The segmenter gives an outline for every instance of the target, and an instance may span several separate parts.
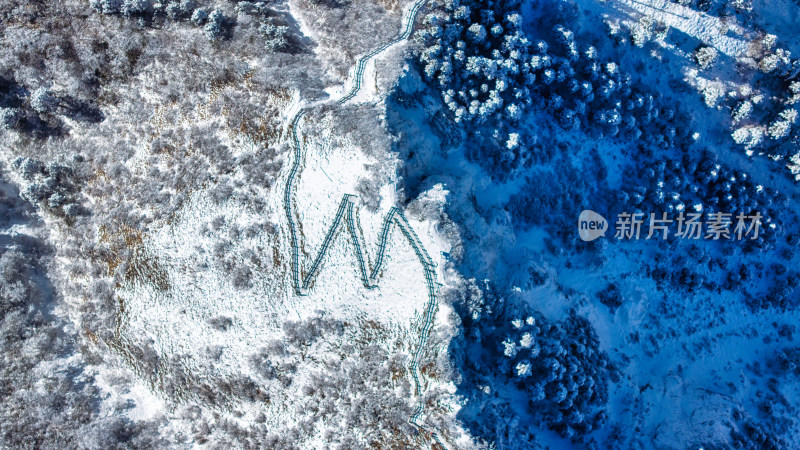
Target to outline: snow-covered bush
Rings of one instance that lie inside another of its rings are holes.
[[[39,113],[49,113],[55,110],[59,104],[58,98],[48,89],[44,87],[40,87],[31,93],[30,102],[32,108]]]
[[[0,108],[0,127],[7,129],[12,129],[16,128],[19,124],[21,119],[20,114],[20,110],[16,108]]]
[[[788,136],[797,119],[798,113],[796,109],[790,108],[781,112],[778,117],[767,129],[767,133],[771,138],[776,140],[784,138]]]
[[[207,37],[211,40],[217,40],[222,38],[223,33],[223,29],[225,18],[221,11],[215,8],[210,14],[208,18],[207,22],[204,27],[204,31]]]
[[[11,232],[9,219],[22,224],[29,220],[25,203],[9,189],[0,192],[0,230],[5,238],[0,248],[0,390],[2,394],[0,405],[0,445],[4,448],[109,448],[122,447],[139,448],[164,446],[157,433],[158,424],[145,421],[135,424],[125,417],[126,404],[118,403],[101,414],[101,396],[92,372],[85,370],[87,363],[76,347],[82,337],[74,332],[74,328],[53,312],[58,300],[56,287],[52,285],[43,266],[44,259],[53,253],[43,242],[24,233]],[[29,164],[29,168],[34,172],[40,169]],[[2,178],[2,183],[8,187],[8,180]]]
[[[90,4],[93,9],[101,13],[106,14],[115,14],[119,12],[122,5],[122,0],[90,0]]]
[[[603,409],[607,399],[607,384],[614,370],[606,354],[600,350],[596,334],[588,321],[571,311],[569,316],[556,324],[549,323],[538,313],[515,315],[507,325],[496,331],[495,336],[497,348],[495,355],[499,362],[501,374],[526,392],[531,413],[542,420],[545,425],[567,438],[576,438],[597,428],[604,423],[606,415]]]
[[[718,55],[718,51],[714,47],[706,46],[699,46],[695,51],[693,55],[694,60],[698,65],[701,69],[705,70],[712,66],[716,59]]]
[[[167,8],[166,12],[169,18],[176,21],[184,20],[192,17],[195,11],[196,5],[193,0],[181,0],[183,1],[171,3]]]
[[[117,15],[130,19],[134,19],[138,21],[140,27],[152,26],[154,22],[161,23],[167,20],[175,22],[187,21],[194,26],[201,27],[209,39],[213,41],[230,38],[229,28],[234,25],[233,19],[225,16],[221,9],[198,8],[195,0],[166,0],[162,1],[144,0],[90,0],[90,6],[97,12],[108,15]],[[240,4],[249,4],[252,2],[240,2]]]
[[[619,288],[616,283],[611,283],[605,288],[598,292],[597,296],[599,301],[605,305],[609,308],[612,314],[616,311],[616,309],[622,305],[622,296]]]
[[[266,47],[269,52],[274,52],[286,49],[288,45],[289,27],[282,25],[277,25],[270,22],[262,25],[259,30],[261,33],[267,40],[265,47]]]
[[[679,125],[685,114],[674,114],[674,108],[660,104],[646,87],[632,85],[632,76],[623,72],[614,61],[600,61],[596,48],[579,44],[574,32],[562,24],[555,24],[549,33],[544,33],[551,41],[535,40],[523,29],[518,2],[493,2],[475,0],[467,2],[445,2],[439,6],[443,13],[435,13],[426,20],[428,28],[422,32],[425,44],[418,57],[424,74],[429,83],[441,91],[442,98],[454,121],[488,122],[501,135],[492,139],[501,143],[474,150],[477,160],[497,174],[507,173],[525,159],[514,153],[525,153],[524,149],[505,154],[502,150],[510,134],[517,133],[517,124],[535,104],[537,113],[543,111],[553,116],[558,124],[568,130],[584,129],[600,135],[648,141],[651,145],[666,149],[685,137],[688,128]]]
[[[208,10],[205,8],[197,8],[192,15],[191,20],[192,23],[197,26],[203,26],[206,22],[208,20],[209,14]]]
[[[326,442],[344,448],[369,448],[373,447],[406,448],[416,447],[415,428],[407,421],[414,408],[412,386],[405,355],[389,351],[374,334],[368,339],[354,338],[347,323],[317,314],[305,320],[285,322],[283,337],[269,342],[249,359],[251,367],[265,383],[280,383],[281,389],[294,388],[299,394],[291,412],[305,428],[297,443],[304,447],[313,445],[305,441],[323,435]],[[369,327],[380,336],[382,325],[374,323]],[[294,376],[300,369],[304,372],[302,377]]]
[[[122,15],[127,17],[138,16],[143,15],[152,11],[152,4],[150,0],[124,0],[124,1],[121,7],[121,11]]]
[[[572,221],[571,214],[575,211],[580,211],[582,207],[587,206],[587,198],[592,188],[579,170],[568,161],[558,159],[553,161],[552,169],[529,171],[526,175],[525,182],[520,190],[511,197],[506,207],[514,218],[525,224],[545,226],[557,235],[562,236],[569,228],[564,225]],[[602,163],[598,162],[598,169],[602,168]]]
[[[76,203],[79,186],[79,181],[73,169],[64,165],[54,164],[45,165],[37,160],[25,157],[20,157],[13,162],[12,167],[20,173],[30,183],[22,192],[23,197],[56,215],[64,217],[73,217],[86,211]],[[69,205],[68,210],[63,209]]]
[[[778,352],[777,361],[778,367],[782,373],[796,377],[800,377],[800,347],[789,347]]]
[[[487,410],[492,414],[500,413],[504,401],[518,402],[521,395],[526,398],[528,406],[526,413],[513,410],[505,410],[503,422],[516,423],[523,429],[529,426],[551,428],[563,437],[579,441],[587,434],[601,427],[607,418],[604,410],[608,395],[608,382],[618,379],[618,371],[605,352],[601,350],[597,336],[591,324],[572,309],[564,319],[551,323],[537,311],[501,297],[489,282],[480,289],[472,280],[461,299],[454,304],[462,321],[464,333],[460,340],[453,343],[451,353],[457,362],[465,386],[487,395],[475,394],[476,408]],[[482,419],[472,425],[477,432],[489,434],[488,438],[496,441],[503,440],[494,427],[487,427]]]
[[[696,212],[711,210],[731,213],[734,217],[739,214],[749,215],[757,211],[762,215],[762,236],[773,238],[766,230],[766,226],[777,218],[770,206],[774,200],[767,200],[772,191],[758,187],[745,173],[736,171],[717,161],[717,157],[712,152],[704,152],[701,158],[695,159],[685,156],[680,160],[642,160],[637,168],[631,168],[626,171],[631,180],[641,179],[643,185],[635,186],[623,191],[625,195],[620,207],[626,210],[637,208],[645,212],[661,211],[677,213],[681,211]],[[778,193],[774,193],[779,202],[785,197]]]
[[[752,420],[746,420],[735,429],[732,429],[730,434],[732,447],[750,450],[765,449],[775,449],[788,448],[788,444],[785,440],[765,429],[764,426]]]
[[[50,89],[43,87],[38,88],[30,92],[26,86],[17,83],[13,77],[6,77],[0,76],[0,129],[11,130],[39,138],[63,136],[65,129],[64,122],[56,115],[63,114],[76,119],[97,122],[102,120],[102,113],[94,106],[87,102],[78,101],[71,97],[59,98]]]
[[[428,21],[431,25],[426,31],[428,45],[419,55],[427,78],[444,92],[452,90],[455,95],[446,94],[446,102],[459,121],[464,120],[486,121],[490,118],[516,120],[520,117],[513,111],[522,111],[530,101],[524,81],[532,76],[529,54],[530,43],[522,30],[522,20],[518,11],[519,1],[506,0],[494,3],[477,1],[464,4],[449,2],[442,6],[448,16],[443,19],[437,17]]]
[[[753,110],[753,103],[748,100],[742,101],[732,109],[732,118],[734,125],[744,120],[749,117]]]

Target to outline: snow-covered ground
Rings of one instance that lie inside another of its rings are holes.
[[[420,326],[430,301],[423,265],[399,227],[392,227],[387,242],[386,257],[375,288],[365,288],[359,274],[354,245],[344,223],[339,227],[320,269],[304,296],[297,295],[293,286],[291,268],[292,248],[283,209],[283,189],[292,160],[285,162],[280,189],[272,189],[265,200],[267,211],[257,212],[233,198],[218,204],[203,190],[195,191],[172,222],[151,228],[140,249],[143,260],[149,260],[163,272],[163,284],[137,280],[122,287],[119,293],[124,308],[119,331],[122,341],[151,342],[162,358],[186,357],[195,378],[212,378],[252,372],[248,361],[256,348],[281,337],[284,322],[309,319],[322,310],[327,317],[358,326],[365,317],[391,330],[390,339],[400,339],[409,355],[425,344]],[[292,200],[299,234],[301,275],[307,273],[328,232],[344,195],[356,193],[359,180],[369,175],[366,168],[375,163],[366,154],[387,149],[360,149],[339,133],[327,117],[313,109],[297,126],[303,147],[301,167],[293,183]],[[374,211],[361,208],[356,216],[372,263],[376,261],[384,218],[397,203],[396,174],[386,173],[391,179],[381,187],[381,205]],[[437,232],[437,223],[409,218],[422,244],[440,268],[444,266],[444,253],[450,252],[450,243]],[[229,258],[246,263],[252,270],[249,289],[234,285],[230,275],[214,268],[214,253],[222,251]],[[436,308],[433,327],[449,327],[449,308]],[[222,349],[218,361],[212,365],[201,363],[209,349]],[[235,233],[236,239],[224,250],[218,249],[219,236]],[[370,102],[375,93],[361,88],[353,102]],[[252,233],[247,230],[265,222],[280,225]],[[374,57],[367,65],[363,80],[375,72]],[[430,201],[444,204],[444,193],[436,190]],[[224,330],[214,325],[217,318],[230,319]],[[286,118],[297,113],[303,102],[287,109]],[[258,255],[255,267],[246,255]],[[313,127],[313,136],[306,132]]]
[[[648,0],[502,1],[290,0],[274,2],[222,2],[161,2],[136,11],[138,3],[66,0],[63,11],[52,4],[0,5],[0,16],[10,18],[0,38],[0,155],[4,208],[23,198],[43,219],[6,223],[0,255],[29,241],[46,240],[54,255],[36,253],[54,286],[39,282],[53,301],[52,317],[69,319],[61,329],[71,349],[36,366],[43,375],[31,390],[47,395],[49,371],[95,393],[91,413],[103,419],[127,419],[112,432],[119,436],[154,422],[171,447],[432,448],[514,447],[683,448],[728,444],[749,420],[793,446],[799,441],[796,364],[775,368],[800,323],[795,265],[797,186],[797,76],[800,39],[794,29],[800,9],[789,0]],[[711,207],[740,196],[770,215],[777,238],[750,254],[743,243],[689,245],[660,241],[576,243],[553,223],[574,223],[571,208],[610,207],[645,191],[636,209],[673,195],[664,183],[674,183],[683,199],[707,194]],[[534,355],[510,377],[497,354],[509,314],[540,313],[546,332],[565,340],[541,345],[560,364]],[[581,341],[560,328],[574,315],[586,318],[598,341]],[[485,99],[506,101],[490,114],[458,122],[458,101],[477,111]],[[561,377],[558,370],[581,374],[547,390],[530,379]],[[29,340],[21,354],[30,357],[48,346],[49,336]],[[673,161],[681,166],[657,183],[657,172]],[[714,160],[706,171],[694,164],[701,155]],[[21,291],[11,282],[1,285],[2,293]],[[85,26],[97,34],[72,40]],[[557,22],[575,31],[551,32]],[[662,120],[674,106],[681,117]]]

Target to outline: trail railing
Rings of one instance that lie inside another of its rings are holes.
[[[292,284],[297,295],[307,295],[320,271],[331,244],[336,236],[344,218],[358,263],[360,276],[365,286],[369,288],[376,287],[385,262],[389,239],[392,227],[397,226],[411,246],[423,269],[428,297],[420,326],[419,342],[413,354],[409,369],[414,382],[415,394],[420,401],[408,421],[418,428],[430,434],[441,446],[446,447],[435,431],[426,430],[418,422],[424,410],[423,389],[419,374],[419,362],[433,324],[437,305],[437,287],[435,265],[417,235],[400,209],[392,207],[384,218],[379,235],[375,263],[371,265],[370,260],[357,219],[353,200],[355,195],[344,194],[331,224],[316,255],[304,276],[300,262],[301,246],[297,220],[292,201],[294,184],[301,170],[301,166],[305,158],[305,149],[298,136],[298,129],[306,111],[302,107],[292,118],[289,129],[294,149],[294,158],[287,176],[283,200],[288,226],[291,251],[291,268]],[[353,70],[353,84],[349,92],[339,99],[338,103],[343,104],[355,97],[363,85],[363,75],[369,60],[393,45],[408,39],[413,31],[416,15],[426,0],[418,0],[404,17],[404,27],[399,36],[358,59]]]

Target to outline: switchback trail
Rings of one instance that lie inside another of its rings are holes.
[[[418,422],[424,408],[422,385],[419,376],[419,361],[431,329],[437,305],[437,287],[435,265],[401,210],[393,206],[384,218],[380,233],[376,257],[373,263],[366,250],[355,210],[352,193],[344,195],[321,246],[304,276],[300,262],[301,248],[293,203],[294,182],[298,178],[305,155],[305,149],[298,136],[298,129],[307,107],[301,107],[289,123],[294,152],[294,158],[287,178],[283,201],[290,235],[292,284],[297,295],[307,295],[309,289],[313,288],[313,283],[327,254],[328,249],[341,225],[348,229],[358,263],[362,281],[367,288],[376,288],[384,262],[388,241],[393,227],[397,227],[413,249],[424,271],[428,298],[422,318],[419,342],[413,354],[409,369],[413,379],[418,404],[408,421],[429,434],[441,445],[445,447],[437,432],[424,429]],[[343,104],[355,97],[362,87],[363,75],[369,60],[393,45],[408,39],[412,33],[417,13],[426,0],[418,0],[405,15],[403,29],[397,38],[373,50],[358,60],[353,71],[353,84],[349,92],[336,101]]]

